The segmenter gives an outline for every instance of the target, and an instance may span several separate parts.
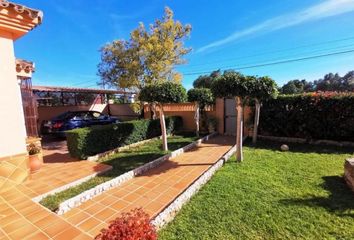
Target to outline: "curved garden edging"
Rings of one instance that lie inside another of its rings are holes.
[[[61,203],[60,204],[58,209],[56,212],[59,216],[89,200],[103,193],[104,192],[109,190],[120,185],[136,176],[141,174],[153,168],[158,166],[165,161],[177,156],[194,147],[216,135],[218,133],[213,133],[200,139],[172,152],[143,165],[137,168],[123,174],[113,179],[96,186],[95,187],[83,192],[80,194]]]

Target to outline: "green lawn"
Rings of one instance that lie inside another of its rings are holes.
[[[99,161],[105,164],[111,165],[113,169],[103,175],[95,177],[77,186],[47,197],[39,203],[53,211],[57,209],[60,203],[102,183],[112,179],[122,174],[149,162],[168,153],[161,150],[162,146],[161,140],[154,140],[143,145],[129,149]],[[169,152],[187,145],[197,139],[197,138],[188,134],[181,136],[173,136],[168,138]]]
[[[289,144],[290,152],[282,152],[278,151],[280,144],[260,142],[256,149],[246,144],[244,151],[244,162],[240,164],[236,163],[233,157],[194,198],[187,204],[170,224],[159,232],[159,240],[172,239],[302,239],[354,239],[354,194],[349,189],[342,178],[344,159],[353,154],[354,149],[343,149],[330,147]]]

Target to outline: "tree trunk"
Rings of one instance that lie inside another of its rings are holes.
[[[243,161],[242,145],[243,131],[243,113],[242,98],[240,97],[236,97],[236,102],[237,118],[237,122],[236,145],[236,160],[239,162]]]
[[[167,138],[166,130],[165,119],[163,108],[163,106],[161,103],[160,108],[160,123],[161,127],[162,139],[163,151],[168,151]]]
[[[153,114],[152,113],[152,118],[154,121],[157,117],[156,116],[156,103],[152,103],[151,106],[151,110]]]
[[[253,144],[256,144],[257,140],[258,128],[259,124],[260,110],[261,106],[259,100],[257,99],[255,99],[255,115],[254,124],[253,135],[252,140]]]
[[[195,115],[194,117],[196,125],[196,136],[199,137],[199,133],[200,129],[199,125],[200,113],[200,108],[198,103],[196,101],[195,106]]]

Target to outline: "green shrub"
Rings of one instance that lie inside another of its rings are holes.
[[[90,156],[110,150],[118,147],[127,145],[147,139],[159,136],[161,135],[160,123],[158,119],[154,120],[138,120],[109,125],[95,126],[87,128],[76,129],[66,132],[67,142],[68,148],[71,156],[77,158],[84,159]],[[183,122],[181,117],[166,117],[166,129],[168,135],[182,129]]]
[[[187,96],[186,89],[180,84],[172,82],[163,82],[163,83],[148,85],[146,86],[140,91],[139,96],[139,100],[141,101],[150,102],[148,103],[156,102],[160,104],[169,103],[176,103],[185,102],[187,98]]]
[[[268,100],[263,102],[260,119],[260,134],[267,135],[287,137],[296,137],[310,139],[326,139],[331,140],[354,141],[354,94],[346,93],[311,93],[313,94],[295,95],[282,95],[275,99]]]
[[[203,108],[208,105],[212,105],[215,101],[215,100],[212,93],[210,89],[206,88],[192,88],[194,89],[190,89],[187,93],[188,97],[188,101],[193,102],[197,102],[200,106],[201,109],[205,109]]]

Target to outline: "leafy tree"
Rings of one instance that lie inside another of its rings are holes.
[[[337,73],[330,73],[326,74],[323,78],[313,81],[314,82],[303,80],[292,80],[283,85],[283,87],[279,90],[283,94],[296,94],[309,92],[320,91],[329,91],[346,92],[350,91],[350,92],[354,91],[354,71],[350,71],[342,77]]]
[[[352,71],[348,72],[344,77],[343,75],[342,82],[344,86],[344,89],[348,91],[354,91],[354,71]]]
[[[269,77],[265,76],[266,77],[261,77],[257,78],[253,77],[250,77],[250,95],[255,101],[255,112],[254,127],[252,140],[254,144],[256,143],[257,139],[257,135],[259,123],[260,111],[262,101],[276,97],[278,93],[277,86],[274,80]]]
[[[211,89],[215,97],[230,98],[236,98],[237,117],[236,150],[236,158],[239,162],[243,160],[242,148],[243,128],[243,104],[246,99],[250,94],[250,86],[252,79],[241,74],[237,72],[229,71],[222,74],[212,85]]]
[[[213,71],[210,75],[202,75],[197,78],[193,83],[193,87],[196,88],[211,88],[212,83],[216,80],[216,78],[220,76],[221,74],[221,70],[215,70],[217,71]]]
[[[195,104],[195,117],[194,117],[196,125],[196,135],[199,136],[199,128],[200,116],[201,114],[204,110],[207,105],[210,105],[214,103],[214,98],[212,93],[210,89],[206,88],[193,88],[188,91],[188,101],[196,103]]]
[[[281,89],[280,90],[281,93],[286,94],[297,94],[305,92],[309,92],[313,91],[313,83],[309,82],[308,82],[304,79],[302,80],[292,80],[283,85]]]
[[[174,20],[172,10],[166,7],[165,14],[162,19],[157,20],[146,29],[143,23],[140,23],[139,27],[131,32],[129,40],[116,40],[108,44],[101,48],[101,61],[98,66],[98,74],[105,84],[123,89],[130,89],[139,90],[148,85],[167,81],[178,82],[181,80],[181,75],[174,70],[175,66],[181,64],[185,63],[183,56],[190,52],[192,49],[184,47],[184,39],[190,35],[191,29],[190,24],[184,25],[178,21]]]
[[[141,91],[139,95],[139,100],[144,102],[153,103],[159,106],[160,121],[162,136],[163,146],[163,150],[166,151],[168,150],[166,130],[165,122],[165,118],[164,114],[163,105],[169,103],[177,103],[186,101],[187,95],[185,88],[181,84],[170,82],[162,82],[164,83],[153,84],[145,86]]]

